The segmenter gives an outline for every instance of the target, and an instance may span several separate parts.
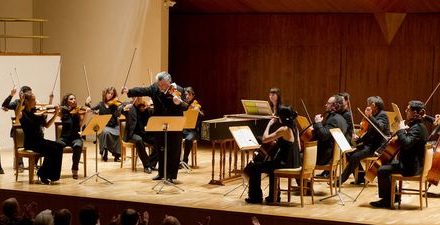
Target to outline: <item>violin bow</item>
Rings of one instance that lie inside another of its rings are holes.
[[[312,124],[312,121],[308,111],[304,102],[302,98],[300,99],[303,107],[306,113],[310,124]]]
[[[348,105],[350,112],[351,119],[353,128],[354,131],[354,121],[352,109],[351,105],[351,101],[350,96],[348,96],[348,102],[347,100],[348,104]]]
[[[425,102],[425,107],[429,101],[430,101],[432,97],[439,87],[440,85],[440,81],[435,88],[431,93],[427,100]]]
[[[22,86],[20,84],[19,74],[18,76],[17,70],[14,66],[14,70],[17,78],[18,86]]]
[[[56,85],[56,83],[58,79],[62,63],[62,57],[60,57],[60,60],[58,66],[56,75],[55,79],[51,93],[52,96]]]
[[[124,83],[123,87],[125,87],[128,79],[128,75],[129,76],[132,65],[136,52],[137,48],[135,48],[132,56],[130,64],[128,70]],[[122,95],[122,92],[121,93]]]
[[[383,133],[368,117],[358,108],[357,109],[361,114],[369,123],[370,124],[374,127],[379,134],[386,140],[387,140],[390,138],[388,137],[384,134]]]
[[[13,83],[14,89],[16,86],[16,85],[11,72],[9,74],[11,79]]]
[[[86,67],[83,63],[83,72],[85,76],[86,83],[88,94],[88,96],[92,96],[90,94],[90,90],[89,85],[88,78],[86,70]]]

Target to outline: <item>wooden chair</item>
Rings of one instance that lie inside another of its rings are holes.
[[[370,156],[372,157],[367,157],[361,160],[361,164],[362,163],[365,165],[364,170],[364,171],[368,171],[366,170],[379,158],[376,156]],[[359,168],[356,168],[354,172],[355,181],[359,179],[358,178]],[[367,182],[365,182],[364,184],[366,187],[367,183]]]
[[[287,190],[288,198],[288,202],[290,202],[291,196],[291,191],[292,187],[291,184],[291,180],[295,178],[300,180],[299,189],[300,193],[301,205],[302,208],[304,205],[303,200],[304,192],[308,189],[310,189],[312,201],[314,205],[313,183],[314,171],[316,165],[317,153],[317,142],[315,141],[313,142],[306,142],[305,147],[303,160],[302,167],[296,168],[292,168],[276,169],[274,172],[275,177],[274,190],[273,196],[275,197],[274,202],[277,202],[278,193],[278,189],[280,181],[280,178],[287,178],[288,180]],[[310,187],[304,186],[305,181],[310,181]]]
[[[314,176],[314,182],[325,182],[330,184],[330,194],[333,195],[333,190],[334,188],[336,192],[336,187],[335,182],[337,181],[337,177],[338,161],[339,161],[341,156],[341,152],[337,143],[335,141],[334,145],[332,158],[328,165],[317,165],[315,166],[315,170],[326,170],[330,172],[329,177],[325,178]]]
[[[401,196],[401,195],[405,194],[410,195],[419,195],[420,206],[420,210],[424,209],[423,208],[423,194],[425,198],[426,206],[428,208],[428,185],[427,176],[430,169],[431,169],[433,156],[433,150],[432,145],[425,145],[425,155],[423,169],[421,174],[419,175],[409,177],[405,177],[400,174],[391,174],[391,208],[393,209],[395,208],[394,203],[396,194]],[[419,186],[418,190],[410,189],[406,189],[402,187],[403,181],[414,181],[419,183]],[[398,182],[398,187],[397,194],[395,191],[395,185],[397,180]],[[401,201],[398,201],[398,207],[400,210]],[[424,183],[424,188],[422,187]]]
[[[28,158],[28,167],[23,169],[25,169],[29,170],[29,182],[30,184],[34,183],[34,173],[35,173],[34,169],[36,164],[38,160],[42,155],[38,153],[31,150],[25,149],[24,148],[24,133],[20,125],[16,124],[14,124],[12,128],[13,129],[14,153],[14,165],[16,176],[16,181],[18,181],[18,176],[19,172],[18,161],[19,158]]]
[[[197,161],[197,152],[198,148],[197,144],[197,140],[194,140],[192,141],[193,143],[191,151],[191,167],[194,168],[198,168]],[[185,139],[183,139],[182,142],[182,149],[184,149],[184,143]],[[183,157],[183,152],[182,155]]]
[[[125,136],[126,123],[126,119],[124,118],[119,118],[118,120],[120,135],[119,141],[120,139],[121,153],[121,163],[120,167],[123,168],[124,161],[125,161],[127,157],[126,152],[127,150],[125,149],[130,148],[131,150],[131,167],[132,171],[136,171],[136,167],[137,159],[138,156],[136,150],[136,145],[133,143],[129,142],[125,142],[123,139]]]
[[[84,177],[87,177],[87,147],[83,146],[82,150],[84,174]],[[61,136],[62,127],[62,123],[60,121],[56,121],[58,122],[55,122],[55,132],[56,140],[58,140]],[[63,154],[67,154],[72,153],[73,155],[73,149],[71,146],[67,146],[63,148]]]

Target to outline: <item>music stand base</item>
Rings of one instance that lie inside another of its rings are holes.
[[[160,185],[160,189],[159,187],[157,191],[156,189],[156,194],[160,194],[164,186],[166,185],[174,187],[184,192],[184,189],[183,189],[179,187],[175,184],[165,179],[164,179],[160,181],[151,189],[154,190]]]
[[[354,201],[355,203],[355,199],[352,198],[352,197],[345,193],[340,191],[337,191],[336,194],[334,194],[330,196],[328,196],[319,200],[319,201],[323,201],[337,196],[339,199],[342,205],[345,206],[345,203],[341,196],[341,194],[342,194],[351,199],[353,203]]]
[[[90,176],[84,180],[79,183],[80,184],[82,184],[86,182],[91,179],[91,178],[96,177],[96,182],[98,182],[98,178],[107,182],[108,183],[113,184],[112,182],[105,178],[99,175],[99,173],[97,173],[93,174],[92,176]]]
[[[180,166],[185,169],[185,171],[189,174],[190,174],[192,170],[191,169],[189,165],[185,162],[184,161],[180,161],[179,166]]]
[[[238,185],[224,194],[224,196],[226,196],[233,192],[239,188],[243,188],[243,190],[240,196],[240,198],[242,197],[244,193],[248,188],[249,185],[246,182],[245,184],[245,179],[243,179],[241,184]]]

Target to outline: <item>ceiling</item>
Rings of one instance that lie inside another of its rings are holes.
[[[376,13],[385,12],[408,13],[427,13],[440,12],[440,0],[163,0],[166,1],[175,1],[176,3],[171,9],[171,13]]]

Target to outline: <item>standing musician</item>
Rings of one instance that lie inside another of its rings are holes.
[[[108,161],[108,151],[110,151],[114,157],[114,161],[116,162],[120,160],[121,147],[119,140],[119,129],[117,119],[120,115],[122,110],[121,103],[117,98],[117,93],[115,87],[108,87],[102,91],[102,101],[90,109],[97,111],[99,115],[112,115],[111,119],[107,124],[103,131],[98,137],[99,141],[100,152],[103,161]],[[90,107],[90,101],[85,104]]]
[[[282,105],[281,91],[280,89],[276,87],[272,87],[269,91],[269,104],[271,108],[274,115],[277,116],[278,116],[280,106]]]
[[[362,169],[360,162],[363,159],[374,155],[375,150],[376,150],[386,141],[378,131],[371,125],[369,125],[368,128],[363,135],[359,137],[355,134],[356,143],[358,143],[356,151],[346,154],[348,161],[348,163],[341,175],[341,184],[345,182],[354,171],[357,168]],[[384,103],[380,96],[372,96],[367,99],[367,106],[365,109],[365,114],[374,125],[379,128],[382,133],[387,136],[390,134],[388,117],[384,109]],[[365,182],[364,176],[365,174],[364,172],[360,172],[354,184],[360,184]]]
[[[349,93],[345,92],[342,92],[337,95],[340,95],[342,98],[343,96],[343,106],[340,112],[340,113],[346,121],[348,126],[347,129],[346,138],[349,143],[352,143],[353,135],[353,128],[352,113],[350,110],[351,105],[350,107],[349,105],[350,97]]]
[[[201,117],[205,115],[204,114],[201,110],[201,106],[197,100],[195,98],[195,93],[192,87],[187,87],[184,89],[185,93],[185,97],[186,95],[185,101],[188,105],[188,109],[198,110],[199,111],[199,115],[197,120],[197,124],[195,129],[184,129],[183,131],[184,145],[184,151],[183,160],[187,165],[188,163],[188,157],[190,153],[193,146],[193,140],[195,140],[198,138],[197,129],[199,126],[201,121]]]
[[[300,167],[300,160],[298,131],[295,124],[295,120],[297,113],[289,106],[281,106],[279,109],[279,119],[275,118],[269,121],[263,135],[263,143],[277,141],[277,147],[276,151],[270,151],[272,158],[273,159],[260,162],[251,161],[245,168],[245,172],[249,177],[249,181],[248,198],[244,199],[248,203],[262,203],[261,176],[262,173],[269,173],[269,196],[265,198],[266,202],[270,203],[274,201],[273,190],[275,179],[273,171],[280,168],[295,168]],[[269,131],[272,125],[278,121],[282,126],[273,132]]]
[[[71,93],[65,95],[62,99],[61,110],[59,115],[61,119],[62,127],[60,139],[57,141],[65,146],[71,146],[73,150],[72,159],[72,167],[71,167],[73,179],[78,179],[78,166],[80,159],[82,151],[83,145],[83,141],[79,133],[82,124],[84,120],[85,114],[87,110],[78,106],[75,95]]]
[[[321,114],[315,115],[313,127],[313,131],[314,137],[317,141],[317,150],[318,148],[317,157],[317,165],[326,165],[330,162],[332,158],[332,154],[334,147],[334,140],[330,132],[330,129],[335,128],[340,128],[345,137],[347,137],[347,128],[348,126],[346,121],[339,113],[343,106],[343,98],[339,95],[334,95],[330,97],[324,107],[327,114],[324,120],[324,118]],[[322,173],[321,176],[328,177],[328,171]]]
[[[121,93],[127,93],[128,97],[148,96],[152,99],[154,106],[153,116],[182,116],[184,110],[188,109],[188,104],[182,100],[184,92],[183,88],[172,82],[172,78],[170,74],[166,72],[161,72],[156,75],[156,82],[148,87],[137,87],[129,90],[124,86]],[[167,144],[167,175],[166,179],[170,182],[177,178],[178,169],[180,160],[182,135],[182,132],[168,132],[167,139],[168,143]],[[154,180],[160,180],[164,178],[164,151],[161,150],[159,160],[159,172],[157,176],[152,179]],[[162,131],[158,137],[159,144],[163,149],[164,143],[164,135]]]
[[[421,174],[423,167],[426,139],[428,137],[428,133],[427,129],[423,123],[422,118],[425,113],[425,106],[423,102],[416,100],[409,101],[406,111],[406,121],[401,121],[399,125],[399,130],[396,132],[397,136],[397,142],[400,146],[400,148],[398,160],[386,165],[381,166],[378,171],[378,186],[380,201],[369,202],[372,207],[388,208],[391,204],[391,173],[400,173],[404,176],[413,176]],[[400,195],[396,195],[395,202],[400,201]]]
[[[137,153],[142,162],[144,168],[144,172],[150,174],[155,167],[157,163],[159,155],[157,142],[154,134],[145,131],[145,127],[147,124],[148,120],[152,113],[152,109],[150,109],[146,101],[141,97],[136,97],[132,105],[128,105],[125,107],[124,114],[127,118],[125,134],[124,140],[135,144]],[[151,154],[149,157],[146,151],[145,142],[153,146],[151,150]]]
[[[59,107],[55,105],[55,113],[52,118],[48,121],[46,115],[36,110],[36,101],[35,96],[31,93],[26,93],[24,96],[24,102],[25,108],[17,115],[17,119],[20,121],[24,134],[24,148],[30,149],[43,155],[44,159],[43,164],[38,171],[37,174],[41,182],[45,184],[50,184],[50,182],[59,180],[61,171],[63,147],[60,143],[44,139],[43,127],[48,128],[53,123],[56,118],[56,116],[59,112]]]

